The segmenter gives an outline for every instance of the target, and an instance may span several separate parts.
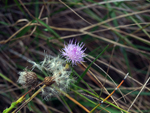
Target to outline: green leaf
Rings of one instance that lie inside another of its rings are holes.
[[[94,62],[103,54],[108,47],[110,45],[107,45],[104,49],[93,61],[86,69],[81,75],[81,78],[83,78],[86,74],[89,69]],[[78,79],[77,81],[77,85],[79,83],[81,79]]]
[[[50,28],[50,26],[46,24],[46,23],[39,19],[37,19],[40,23],[41,24],[47,28],[52,34],[58,38],[60,38],[60,37],[54,30]]]

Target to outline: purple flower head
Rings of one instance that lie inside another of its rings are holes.
[[[76,65],[76,64],[84,61],[83,58],[83,57],[87,56],[84,54],[84,51],[87,49],[82,50],[82,49],[84,46],[83,41],[79,46],[79,41],[78,44],[76,40],[74,44],[72,39],[67,46],[66,44],[65,47],[66,48],[63,48],[61,52],[63,57],[67,58],[66,59],[66,61],[68,61],[72,63],[72,65]]]

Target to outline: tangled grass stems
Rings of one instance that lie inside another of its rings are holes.
[[[119,110],[124,112],[127,113],[129,113],[127,111],[121,108],[110,102],[106,100],[105,99],[105,104],[106,102],[107,104],[112,106]],[[96,95],[90,92],[89,91],[82,88],[76,85],[72,84],[74,86],[77,88],[78,88],[91,95],[95,97],[99,100],[99,96]],[[72,89],[71,88],[72,91],[79,95],[81,96],[79,97],[82,97],[86,99],[87,100],[89,100],[89,102],[94,103],[96,106],[96,102],[95,104],[94,102],[88,99],[84,96],[78,92]],[[101,98],[100,96],[100,100],[104,101],[104,98]],[[101,106],[98,107],[103,108]],[[106,109],[105,108],[105,110],[106,110]]]
[[[12,112],[12,113],[16,113],[20,110],[26,105],[35,97],[42,91],[42,89],[46,87],[46,85],[44,85],[37,91],[29,98],[19,107]]]
[[[124,78],[120,83],[114,90],[115,91],[112,91],[110,95],[109,95],[102,101],[100,102],[102,103],[100,103],[93,108],[89,113],[91,113],[99,106],[103,103],[110,97],[114,94],[114,93],[123,83],[128,76],[129,74],[128,72]],[[127,111],[126,113],[128,113]]]
[[[42,82],[35,87],[33,87],[27,92],[16,101],[14,103],[13,101],[10,107],[5,109],[3,112],[4,113],[8,113],[19,104],[23,102],[25,100],[25,96],[33,90],[42,84],[44,83]]]
[[[40,93],[42,89],[46,87],[46,85],[43,85],[42,87],[29,98],[19,107],[12,112],[12,113],[16,113],[20,110],[32,100],[36,95]],[[73,98],[71,97],[66,93],[65,92],[58,89],[55,89],[64,95],[69,99],[79,106],[88,113],[90,112],[90,111],[77,101]]]
[[[64,95],[69,99],[79,106],[88,113],[90,112],[90,111],[77,101],[73,98],[68,95],[68,94],[63,91],[62,91],[57,88],[56,90],[57,90]]]

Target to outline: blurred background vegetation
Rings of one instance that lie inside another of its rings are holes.
[[[1,0],[0,3],[0,77],[0,112],[11,105],[10,104],[30,89],[30,88],[20,86],[17,82],[19,76],[17,72],[21,71],[27,67],[30,70],[32,66],[27,60],[32,60],[39,63],[44,57],[44,50],[48,54],[54,56],[60,55],[60,50],[64,47],[64,43],[68,43],[70,39],[73,39],[85,43],[87,57],[85,59],[84,65],[80,64],[78,66],[74,66],[74,71],[73,75],[76,76],[76,80],[79,81],[77,75],[81,75],[80,83],[72,84],[72,88],[68,91],[68,95],[77,101],[89,110],[93,109],[100,101],[116,88],[116,85],[120,83],[124,77],[129,71],[129,76],[118,90],[107,100],[113,104],[108,103],[104,103],[93,112],[98,113],[103,113],[108,112],[115,113],[119,113],[127,111],[134,112],[146,113],[150,112],[150,97],[149,79],[150,65],[150,1],[148,0],[62,0]],[[27,105],[21,112],[32,113],[86,113],[83,109],[66,97],[62,95],[59,97],[50,98],[48,102],[44,100],[40,94]],[[92,61],[101,53],[108,44],[109,46],[90,68],[90,70],[86,74],[82,74]],[[38,75],[39,81],[43,81],[44,75],[40,71],[36,70],[35,71]],[[33,91],[25,97],[27,98],[33,94]],[[118,106],[118,108],[113,106],[113,105]]]

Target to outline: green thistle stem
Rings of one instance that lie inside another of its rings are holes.
[[[17,112],[30,102],[30,101],[42,91],[42,89],[46,87],[46,85],[44,85],[38,90],[29,98],[19,107],[12,112],[12,113],[16,113]]]
[[[40,85],[44,83],[42,82],[35,87],[33,87],[21,97],[16,101],[14,103],[13,101],[10,107],[5,109],[3,112],[4,113],[9,113],[12,109],[16,107],[16,105],[20,103],[24,100],[26,95],[34,89]]]
[[[12,109],[16,107],[16,105],[22,102],[25,98],[24,99],[25,96],[24,95],[17,100],[18,101],[12,102],[12,103],[10,107],[5,109],[3,112],[4,113],[9,113]]]

